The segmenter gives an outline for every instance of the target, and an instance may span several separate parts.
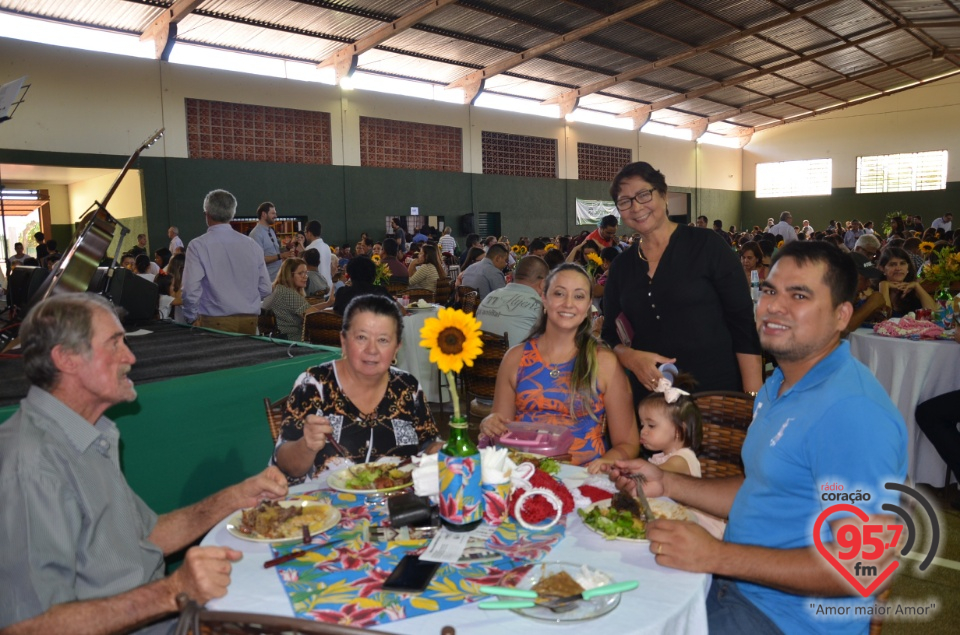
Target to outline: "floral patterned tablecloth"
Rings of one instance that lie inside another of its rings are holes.
[[[489,558],[467,564],[444,564],[438,570],[427,590],[420,594],[405,594],[382,591],[382,584],[404,555],[423,551],[426,541],[368,542],[368,527],[386,520],[385,506],[366,507],[365,496],[325,491],[321,491],[297,497],[317,500],[326,499],[341,511],[341,522],[329,531],[314,538],[316,544],[337,543],[310,551],[301,557],[277,567],[277,572],[295,614],[299,617],[320,621],[366,627],[451,608],[486,597],[478,594],[480,585],[498,585],[506,573],[540,560],[564,537],[565,527],[562,521],[546,532],[530,532],[509,521],[503,523],[483,546],[491,552]],[[284,555],[301,546],[274,546],[275,555]]]

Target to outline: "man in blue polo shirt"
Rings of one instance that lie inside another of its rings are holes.
[[[665,496],[729,520],[723,541],[714,538],[696,524],[664,520],[649,522],[647,538],[659,564],[679,569],[711,573],[714,577],[707,604],[711,634],[756,632],[771,633],[867,632],[870,616],[855,609],[870,605],[814,547],[814,525],[823,511],[835,504],[836,497],[823,496],[828,492],[869,493],[871,500],[852,503],[869,516],[868,523],[900,524],[899,520],[882,511],[882,505],[898,498],[883,486],[889,482],[903,483],[907,473],[906,432],[903,419],[870,371],[851,356],[848,343],[839,338],[850,318],[857,277],[852,260],[833,245],[816,241],[787,243],[777,255],[763,286],[756,319],[762,345],[780,364],[755,398],[754,415],[742,452],[746,476],[703,480],[664,472],[642,460],[618,461],[612,475],[641,472],[648,480],[643,489],[648,496]],[[830,513],[821,527],[819,541],[835,555],[838,530],[846,524],[867,524],[848,513]],[[882,573],[896,553],[888,548],[880,559],[868,561]],[[843,561],[851,574],[863,558]],[[885,544],[891,541],[890,532],[882,535]],[[865,588],[873,580],[859,577]],[[620,478],[618,485],[626,487],[628,479]]]

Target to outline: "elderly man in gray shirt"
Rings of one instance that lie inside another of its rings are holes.
[[[502,269],[506,267],[509,257],[507,248],[503,244],[495,243],[489,247],[484,259],[468,267],[463,274],[462,284],[477,290],[479,299],[483,300],[489,293],[506,285]]]
[[[132,491],[121,473],[119,462],[119,434],[115,424],[103,415],[110,406],[136,400],[136,390],[127,375],[136,359],[124,341],[125,333],[110,304],[100,296],[84,293],[56,294],[32,308],[20,330],[25,372],[32,385],[18,412],[0,426],[0,628],[5,633],[125,633],[144,626],[149,633],[169,632],[178,594],[185,593],[201,604],[227,593],[231,564],[243,554],[225,547],[195,547],[188,550],[183,565],[167,578],[163,573],[164,557],[188,547],[233,510],[256,505],[262,498],[277,499],[287,494],[286,479],[273,467],[191,506],[158,516]]]
[[[492,291],[480,303],[476,311],[476,316],[481,322],[482,331],[499,335],[507,334],[511,345],[517,344],[525,340],[543,313],[543,303],[541,298],[544,281],[549,272],[549,267],[541,257],[534,255],[527,255],[520,260],[515,271],[514,281],[499,289]]]
[[[250,238],[234,230],[229,223],[235,215],[237,204],[235,197],[224,189],[209,192],[204,201],[204,208],[208,229],[205,234],[191,241],[187,250],[182,285],[183,313],[186,321],[204,327],[244,334],[255,334],[261,301],[273,292],[262,249]]]

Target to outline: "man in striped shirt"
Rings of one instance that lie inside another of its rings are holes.
[[[187,547],[235,509],[254,506],[263,498],[276,499],[287,494],[286,480],[274,467],[186,508],[158,516],[131,490],[119,468],[119,430],[103,413],[112,405],[135,400],[136,392],[128,374],[136,359],[124,342],[125,333],[110,304],[98,295],[72,292],[51,297],[30,310],[21,327],[24,369],[32,385],[18,412],[0,426],[0,621],[4,634],[98,632],[170,633],[177,595],[184,592],[201,604],[226,593],[232,564],[242,553],[224,547],[195,547],[188,550],[183,565],[167,578],[163,574],[164,557]]]

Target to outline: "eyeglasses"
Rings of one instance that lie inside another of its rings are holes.
[[[616,199],[616,206],[618,210],[623,211],[630,209],[634,201],[639,204],[644,204],[652,200],[655,187],[648,190],[642,190],[638,192],[632,197],[624,197]]]

